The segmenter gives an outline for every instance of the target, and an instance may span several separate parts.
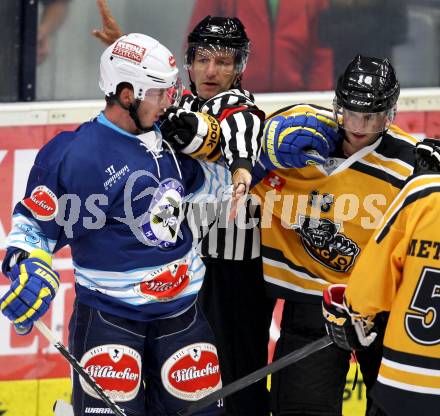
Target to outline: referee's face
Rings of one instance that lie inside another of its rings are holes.
[[[209,99],[220,93],[230,89],[237,75],[235,67],[235,55],[229,51],[222,48],[215,50],[211,48],[198,48],[195,54],[194,60],[190,68],[190,75],[196,87],[197,92],[200,97],[204,99]]]

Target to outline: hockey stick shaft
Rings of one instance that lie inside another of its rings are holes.
[[[126,416],[125,412],[113,401],[87,372],[75,358],[60,341],[58,341],[48,327],[41,321],[35,321],[34,324],[41,333],[60,353],[69,363],[76,372],[81,376],[106,404],[108,408],[112,410],[116,416]]]
[[[327,335],[321,338],[296,350],[269,364],[231,383],[219,390],[217,390],[197,401],[186,408],[175,413],[175,416],[188,416],[217,401],[239,391],[261,379],[280,370],[285,367],[298,361],[332,344],[333,342]]]

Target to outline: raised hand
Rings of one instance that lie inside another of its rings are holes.
[[[106,0],[96,0],[98,9],[100,13],[102,20],[103,29],[96,29],[92,30],[92,35],[102,41],[105,45],[109,46],[124,34],[112,14]]]

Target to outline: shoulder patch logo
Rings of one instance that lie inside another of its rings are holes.
[[[216,347],[209,343],[195,343],[182,348],[177,351],[166,360],[161,369],[161,376],[164,387],[172,395],[182,400],[192,401],[196,401],[216,390],[220,389],[222,385],[217,352]]]
[[[141,356],[137,351],[124,345],[112,344],[108,344],[95,347],[86,352],[81,359],[81,364],[87,372],[102,388],[113,400],[123,402],[132,400],[138,393],[141,381]],[[100,398],[80,376],[80,383],[85,393],[95,398]]]
[[[36,219],[43,221],[48,221],[54,219],[58,212],[58,200],[55,194],[47,187],[42,184],[34,189],[29,197],[22,200],[21,202],[32,214]]]

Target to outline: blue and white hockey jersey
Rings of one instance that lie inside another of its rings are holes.
[[[229,172],[216,164],[214,172],[207,172],[212,168],[183,155],[175,156],[171,149],[162,150],[162,138],[158,128],[140,136],[131,135],[110,122],[102,113],[96,120],[83,124],[76,132],[62,132],[40,150],[30,174],[24,199],[15,206],[12,229],[7,239],[8,257],[18,248],[29,252],[39,247],[52,254],[66,245],[70,245],[75,269],[76,295],[79,301],[95,308],[131,319],[146,321],[175,315],[188,308],[195,300],[203,280],[204,266],[192,246],[192,235],[183,217],[181,205],[189,196],[208,195],[212,198],[221,194],[230,180]]]

